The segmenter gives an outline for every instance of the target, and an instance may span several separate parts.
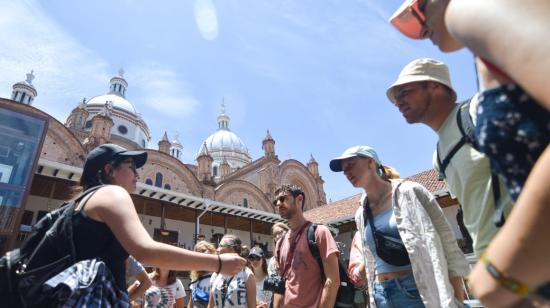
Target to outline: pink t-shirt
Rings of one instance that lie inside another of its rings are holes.
[[[312,255],[309,249],[307,239],[307,228],[305,228],[299,237],[290,268],[285,274],[286,282],[286,288],[283,307],[317,307],[320,301],[323,284],[320,267],[316,260]],[[316,240],[323,263],[331,254],[336,253],[339,255],[339,251],[329,229],[320,224],[315,231]],[[295,236],[290,231],[284,238],[281,244],[280,251],[280,270],[283,271],[285,267],[291,242],[289,238],[294,240]]]

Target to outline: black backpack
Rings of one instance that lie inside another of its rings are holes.
[[[469,113],[471,98],[467,100],[459,103],[459,109],[457,113],[457,125],[462,135],[461,139],[456,143],[443,160],[440,159],[439,148],[439,142],[437,145],[436,152],[437,160],[437,164],[439,171],[439,180],[441,181],[446,178],[445,171],[451,160],[461,147],[467,144],[476,149],[474,134],[475,126]],[[502,203],[500,197],[500,184],[498,175],[492,172],[491,172],[493,199],[494,197],[494,205],[495,209],[493,219],[495,226],[500,227],[504,224],[505,220]]]
[[[355,288],[351,282],[347,273],[347,268],[339,257],[338,264],[340,280],[340,284],[337,295],[334,307],[342,308],[347,307],[353,307],[354,303]],[[309,225],[307,233],[308,239],[308,245],[311,253],[317,261],[320,267],[321,272],[324,280],[325,278],[323,265],[320,254],[319,249],[317,245],[315,237],[315,233],[317,225],[313,223]]]
[[[82,193],[74,200],[67,202],[57,209],[47,214],[34,225],[30,235],[25,241],[22,247],[8,252],[0,259],[0,302],[7,307],[49,307],[47,296],[42,292],[42,286],[47,280],[70,266],[76,262],[76,255],[75,246],[73,241],[72,216],[76,207],[81,199],[87,195],[94,192],[102,186],[96,186]]]

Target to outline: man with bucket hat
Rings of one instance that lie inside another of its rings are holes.
[[[450,79],[448,67],[444,63],[431,59],[425,58],[412,61],[403,68],[397,79],[387,90],[387,97],[399,110],[409,124],[422,123],[433,129],[438,135],[438,145],[433,159],[434,167],[446,181],[452,195],[456,197],[462,206],[463,210],[464,223],[473,240],[474,253],[479,257],[499,230],[493,222],[495,203],[489,160],[481,153],[476,150],[467,142],[462,141],[464,136],[459,125],[460,108],[464,107],[475,124],[475,112],[478,101],[476,95],[466,104],[456,104],[457,96]],[[504,213],[508,214],[511,208],[512,203],[501,180],[496,186],[500,191],[500,203]],[[443,169],[441,162],[445,163]]]

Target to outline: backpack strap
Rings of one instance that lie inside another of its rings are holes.
[[[76,204],[74,211],[76,212],[82,210],[85,205],[87,202],[93,195],[98,190],[103,187],[108,186],[106,185],[99,185],[92,187],[82,192],[74,199],[74,203]]]
[[[504,207],[501,200],[499,176],[493,172],[491,176],[492,180],[492,189],[494,201],[494,213],[493,220],[494,224],[498,227],[502,227],[505,222],[504,211]]]
[[[475,127],[471,117],[469,113],[469,109],[471,98],[466,102],[462,104],[459,117],[457,113],[457,123],[460,130],[466,141],[470,144],[475,148],[477,148],[477,143],[476,145],[474,135]],[[503,207],[501,200],[500,183],[498,175],[492,171],[491,172],[492,191],[494,202],[494,211],[493,222],[497,227],[501,227],[505,221]]]
[[[457,113],[457,124],[462,136],[458,143],[456,144],[442,161],[439,154],[439,141],[436,149],[437,163],[439,171],[439,180],[445,180],[445,170],[453,157],[463,145],[468,144],[477,149],[474,136],[475,130],[475,126],[469,112],[471,102],[472,98],[467,100],[460,103],[458,112]],[[493,222],[497,227],[501,227],[505,221],[503,205],[501,201],[500,184],[498,175],[491,171],[492,192],[494,201],[494,209]]]
[[[326,279],[324,272],[323,262],[322,262],[319,249],[316,242],[315,234],[317,227],[317,225],[312,223],[308,228],[307,233],[308,246],[310,251],[312,255],[316,260],[319,265],[322,276],[322,280]]]
[[[474,132],[475,128],[473,122],[469,113],[469,109],[471,100],[471,98],[467,100],[460,103],[458,108],[459,108],[456,115],[457,119],[457,125],[461,133],[461,139],[456,143],[443,160],[441,160],[439,150],[439,141],[436,148],[437,161],[439,172],[439,179],[440,181],[445,179],[445,171],[447,167],[451,160],[461,147],[467,144],[473,144],[474,136]]]

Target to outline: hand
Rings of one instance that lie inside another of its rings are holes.
[[[267,303],[266,303],[262,301],[260,301],[256,306],[256,308],[266,308],[268,307]]]
[[[362,287],[366,285],[367,284],[366,271],[365,267],[363,263],[359,263],[352,272],[350,276],[350,278],[353,284],[358,287]]]
[[[234,253],[229,253],[231,254],[221,254],[220,257],[222,266],[221,267],[221,273],[226,275],[230,275],[232,276],[238,273],[246,266],[247,260]]]

